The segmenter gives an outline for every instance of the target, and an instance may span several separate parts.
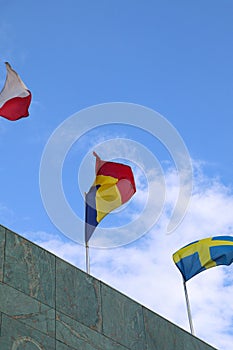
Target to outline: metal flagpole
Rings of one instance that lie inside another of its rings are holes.
[[[87,241],[86,243],[86,270],[87,274],[90,274],[90,263],[89,250],[89,246]]]
[[[85,240],[86,254],[86,270],[87,274],[90,274],[90,264],[89,249],[88,241],[86,239],[87,238],[86,235],[86,222],[85,223]],[[84,192],[85,202],[85,206],[86,204],[86,192]],[[86,212],[85,211],[85,215],[86,217]],[[86,218],[85,216],[85,222],[86,220]]]
[[[183,277],[183,283],[185,295],[187,310],[189,322],[191,334],[194,335],[194,330],[192,320],[190,305],[187,291],[186,283]]]

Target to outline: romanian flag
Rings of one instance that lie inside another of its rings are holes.
[[[91,237],[96,227],[105,216],[112,211],[128,201],[136,191],[133,173],[132,172],[131,167],[124,164],[113,162],[104,161],[94,152],[96,159],[96,178],[94,183],[86,195],[85,228],[85,242],[87,243]]]
[[[5,84],[0,94],[0,116],[1,116],[9,120],[14,121],[19,119],[23,117],[27,117],[29,114],[28,109],[31,102],[31,93],[22,81],[18,74],[11,68],[10,64],[6,62],[7,74]]]
[[[173,259],[177,267],[180,271],[185,281],[189,280],[191,278],[201,272],[209,268],[220,265],[230,265],[233,261],[233,236],[217,236],[203,239],[196,241],[185,246],[173,254]]]

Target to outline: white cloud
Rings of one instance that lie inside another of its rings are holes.
[[[166,209],[173,207],[177,196],[178,185],[174,170],[170,171],[166,174],[166,185],[167,197],[164,211],[156,226],[145,236],[132,244],[117,249],[90,249],[91,261],[91,274],[101,280],[122,292],[157,313],[189,331],[185,300],[181,275],[172,260],[172,254],[184,245],[195,240],[211,236],[232,234],[233,220],[232,214],[233,210],[233,198],[231,190],[216,180],[212,180],[205,176],[201,170],[200,166],[196,164],[194,184],[194,192],[186,215],[180,226],[171,234],[166,234],[166,230],[170,217],[170,210]],[[201,273],[187,282],[187,287],[191,305],[195,334],[208,343],[222,350],[228,350],[232,348],[233,336],[232,332],[233,306],[232,300],[233,288],[233,280],[232,276],[233,266],[226,267],[220,266]],[[40,241],[36,238],[37,243],[80,268],[85,269],[85,252],[83,247],[71,242],[62,242],[61,238],[39,233]],[[154,215],[152,207],[149,215]]]

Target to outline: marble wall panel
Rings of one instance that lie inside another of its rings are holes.
[[[100,294],[100,282],[97,280],[71,265],[57,258],[56,263],[56,306],[57,310],[88,326],[92,329],[100,331],[102,330],[101,301]]]
[[[70,346],[75,349],[90,350],[130,350],[130,349],[116,342],[111,339],[104,336],[98,332],[93,330],[88,327],[69,317],[61,313],[57,313],[56,322],[57,339],[59,340],[68,346]]]
[[[77,348],[75,349],[76,348],[71,348],[71,347],[66,345],[63,343],[59,341],[56,341],[56,350],[77,350]]]
[[[150,350],[211,350],[215,349],[177,326],[149,310],[143,307],[144,321],[146,334],[147,344],[147,349]]]
[[[9,286],[5,284],[0,283],[0,311],[10,316],[14,319],[24,323],[52,337],[56,336],[55,335],[55,310],[48,306]]]
[[[55,307],[55,256],[25,239],[15,234],[10,231],[6,230],[5,266],[4,269],[4,282],[9,285],[37,299],[43,303]]]
[[[3,350],[55,350],[55,339],[47,336],[45,334],[38,331],[26,325],[3,314],[2,315],[2,321],[0,341],[0,349]]]
[[[102,303],[103,325],[103,332],[107,337],[111,338],[125,346],[130,349],[139,350],[145,349],[145,334],[144,327],[142,310],[142,306],[120,293],[106,285],[102,283],[101,287]]]

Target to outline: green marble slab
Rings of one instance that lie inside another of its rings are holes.
[[[120,293],[106,285],[102,283],[101,287],[102,301],[103,328],[103,332],[107,337],[111,338],[125,346],[130,349],[139,350],[145,349],[145,334],[144,327],[142,310],[142,306]]]
[[[52,337],[56,336],[55,335],[55,310],[48,306],[11,287],[5,284],[0,283],[0,311],[15,319],[28,325]]]
[[[104,336],[98,332],[93,330],[73,319],[61,313],[57,313],[56,320],[56,328],[57,340],[59,340],[63,343],[75,349],[90,350],[130,350],[130,349]]]
[[[57,258],[56,261],[56,309],[67,315],[97,331],[102,331],[101,303],[100,292],[100,282],[89,275],[88,275],[75,267]]]
[[[64,345],[66,344],[59,342],[61,341],[56,341],[56,350],[77,350],[77,347],[76,349],[74,348],[69,347],[71,346]]]
[[[0,225],[0,281],[3,281],[3,275],[4,259],[5,242],[5,229],[4,227]]]
[[[55,302],[55,256],[41,248],[6,229],[6,238],[4,278],[4,282],[9,285],[27,294],[28,295],[37,299],[43,303],[48,305],[54,308]]]
[[[2,321],[0,341],[0,349],[3,350],[55,350],[55,339],[51,338],[40,332],[16,320],[14,320],[7,316],[2,313]]]
[[[146,334],[147,344],[147,349],[150,350],[214,350],[214,348],[198,339],[182,329],[170,322],[149,310],[143,307],[144,321]]]

